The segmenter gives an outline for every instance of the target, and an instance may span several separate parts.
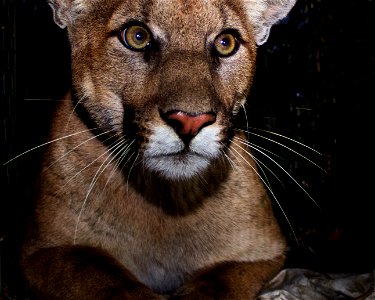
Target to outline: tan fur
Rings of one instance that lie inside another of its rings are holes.
[[[271,279],[283,265],[285,243],[273,214],[270,200],[246,147],[237,140],[246,138],[233,130],[233,120],[247,97],[255,70],[256,44],[267,38],[270,26],[285,15],[295,1],[242,1],[178,0],[128,1],[50,0],[56,23],[61,27],[67,27],[72,49],[73,90],[69,97],[74,101],[64,101],[58,108],[52,124],[51,139],[59,139],[47,150],[38,201],[24,253],[25,275],[37,299],[254,299],[264,283]],[[193,116],[209,113],[216,116],[214,122],[204,126],[181,153],[168,153],[182,144],[167,116],[176,111]],[[132,19],[146,23],[159,45],[149,53],[137,52],[126,48],[119,40],[117,33]],[[241,45],[233,56],[218,58],[212,52],[213,41],[224,29],[235,29],[241,37]],[[121,147],[113,144],[121,139],[127,140]]]

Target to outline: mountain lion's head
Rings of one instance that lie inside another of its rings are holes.
[[[147,1],[113,0],[109,1],[95,0],[50,0],[56,23],[61,27],[67,27],[72,50],[72,65],[74,92],[77,107],[84,111],[92,125],[107,136],[120,137],[137,150],[146,170],[170,179],[189,178],[203,171],[221,156],[229,141],[233,119],[245,101],[250,88],[255,66],[256,46],[265,42],[272,24],[286,15],[295,2],[294,0],[232,0],[228,1],[190,0],[159,0]]]

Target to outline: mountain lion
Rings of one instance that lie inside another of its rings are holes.
[[[255,69],[256,47],[267,40],[271,26],[286,15],[294,5],[294,0],[50,0],[55,22],[67,31],[71,47],[73,86],[66,100],[61,102],[53,119],[50,137],[52,141],[46,151],[38,198],[23,251],[22,263],[32,296],[41,299],[255,299],[262,287],[283,267],[286,244],[273,214],[272,207],[255,162],[248,148],[245,134],[233,125],[248,95]]]

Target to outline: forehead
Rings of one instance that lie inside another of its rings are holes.
[[[110,27],[116,28],[131,20],[138,20],[166,30],[172,31],[181,35],[191,33],[205,33],[226,28],[235,28],[240,31],[245,31],[247,26],[240,5],[234,0],[225,1],[219,0],[140,0],[136,1],[132,0],[123,1],[117,1],[118,5],[114,9],[110,21]]]
[[[217,4],[215,5],[213,1],[195,0],[197,1],[189,0],[185,1],[181,0],[170,1],[166,0],[157,0],[153,2],[155,7],[150,12],[150,22],[154,22],[157,25],[166,26],[173,29],[174,32],[180,35],[193,32],[197,34],[209,31],[209,27],[218,27],[222,22],[222,15]]]
[[[155,0],[151,1],[147,1],[149,5],[146,4],[145,9],[149,14],[151,18],[159,19],[163,22],[171,22],[172,24],[181,23],[188,23],[190,19],[201,19],[201,24],[205,23],[204,22],[205,18],[220,17],[220,7],[222,6],[221,1],[199,0]]]

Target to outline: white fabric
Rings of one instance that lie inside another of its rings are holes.
[[[357,299],[364,300],[375,300],[375,269],[372,273],[360,274],[326,274],[304,269],[284,269],[272,280],[268,284],[260,295],[259,300],[269,300],[273,299],[284,300],[298,300],[302,299],[313,300],[330,300],[334,299],[341,300]]]

